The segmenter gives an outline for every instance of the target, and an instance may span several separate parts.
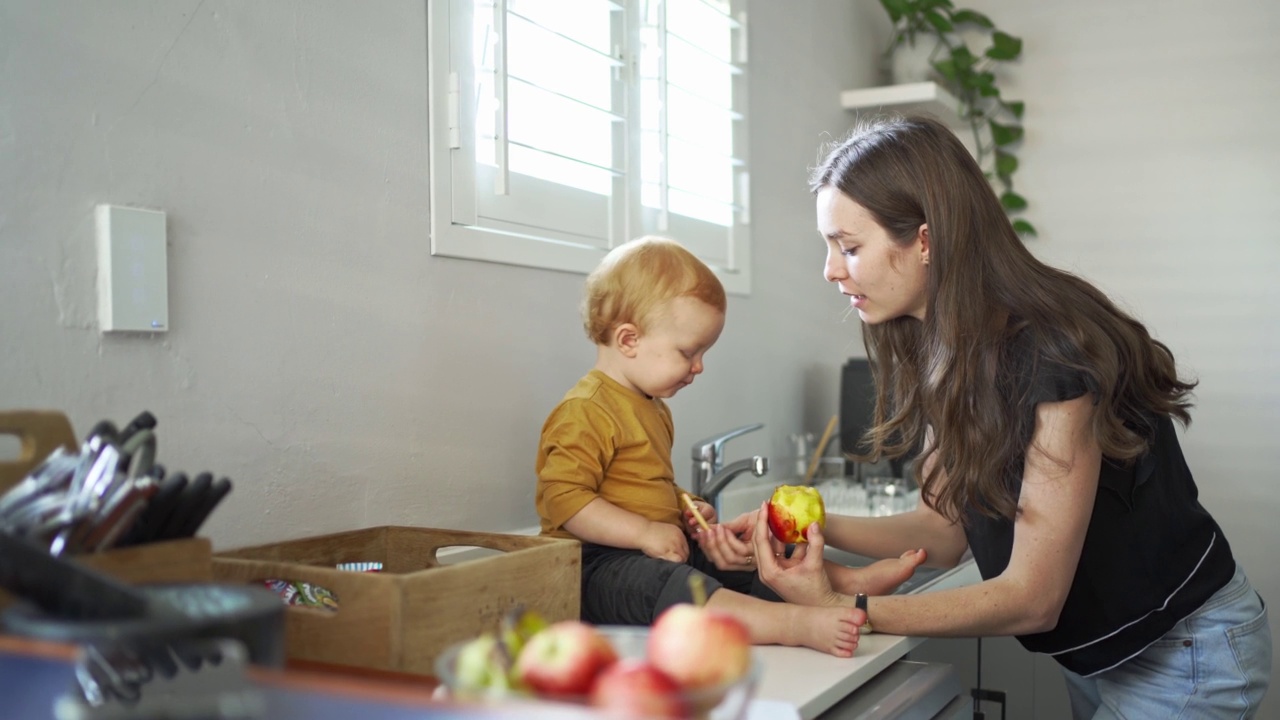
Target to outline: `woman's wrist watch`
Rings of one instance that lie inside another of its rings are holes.
[[[860,629],[860,633],[864,634],[874,632],[869,618],[868,603],[868,596],[864,593],[858,593],[855,597],[855,607],[862,610],[866,616],[866,620]]]

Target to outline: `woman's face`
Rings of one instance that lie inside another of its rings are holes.
[[[928,226],[922,225],[911,245],[904,247],[893,241],[885,229],[876,222],[868,211],[834,186],[826,186],[817,193],[817,226],[828,246],[824,270],[825,279],[836,284],[841,293],[850,297],[863,323],[876,324],[904,316],[924,320],[926,308],[926,286],[928,255]]]

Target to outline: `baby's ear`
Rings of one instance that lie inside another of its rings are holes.
[[[617,349],[623,354],[628,357],[633,357],[635,353],[641,336],[638,327],[631,323],[623,323],[615,328],[613,333],[614,343]]]

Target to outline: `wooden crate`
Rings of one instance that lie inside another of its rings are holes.
[[[502,615],[519,604],[538,611],[550,621],[579,617],[581,555],[578,541],[549,538],[412,527],[384,526],[220,552],[213,557],[213,574],[218,581],[257,582],[267,579],[301,581],[324,587],[336,596],[338,610],[330,611],[292,606],[286,613],[286,652],[291,659],[431,675],[436,656],[449,645],[496,628]],[[447,566],[438,559],[437,551],[451,547],[479,547],[501,552]],[[339,570],[334,566],[346,562],[382,562],[382,573],[364,573]]]

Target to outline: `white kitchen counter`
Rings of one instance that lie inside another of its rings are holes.
[[[764,665],[761,683],[756,696],[762,700],[785,702],[797,708],[801,717],[807,720],[814,718],[860,687],[927,639],[875,633],[860,638],[859,647],[852,658],[838,658],[812,649],[777,646],[759,646],[756,650]],[[958,587],[979,582],[980,576],[973,560],[968,560],[912,590],[910,594]]]

